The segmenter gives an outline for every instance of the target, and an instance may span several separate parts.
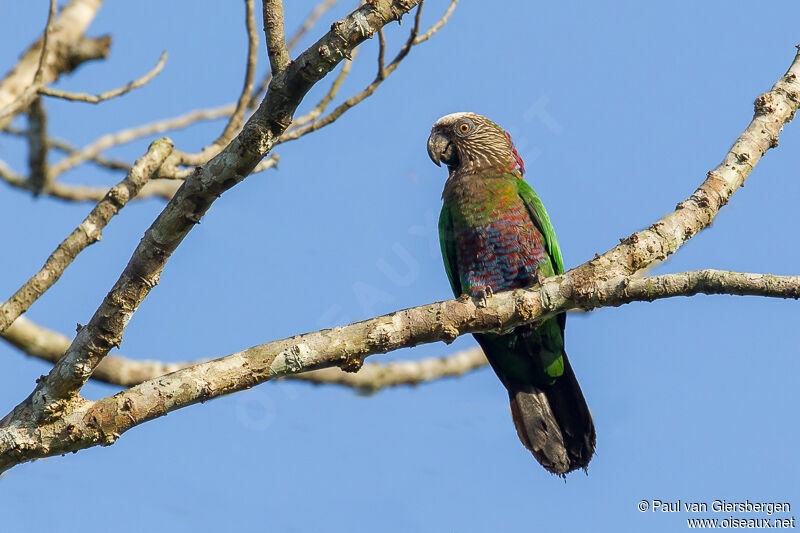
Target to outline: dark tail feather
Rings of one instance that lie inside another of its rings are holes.
[[[565,367],[563,375],[557,379],[555,384],[541,387],[511,382],[506,383],[509,393],[512,417],[520,439],[544,468],[553,473],[562,475],[579,468],[585,468],[593,455],[596,441],[595,429],[590,412],[573,371],[565,355]]]

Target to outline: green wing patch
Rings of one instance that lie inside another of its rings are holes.
[[[518,179],[517,184],[519,197],[521,197],[534,223],[542,234],[544,238],[546,250],[553,264],[555,274],[560,274],[564,272],[563,261],[555,233],[547,213],[543,204],[531,186],[522,179]]]
[[[452,216],[446,204],[445,203],[440,214],[438,226],[441,251],[445,268],[453,292],[456,297],[462,295],[462,290],[457,268],[457,260],[455,242],[453,235],[453,227]]]

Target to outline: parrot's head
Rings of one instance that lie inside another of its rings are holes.
[[[469,112],[460,112],[447,115],[439,119],[433,126],[427,145],[428,154],[433,162],[440,167],[442,162],[446,164],[451,173],[487,170],[510,171],[518,170],[520,174],[524,174],[524,164],[517,152],[508,133],[492,121],[480,115]]]

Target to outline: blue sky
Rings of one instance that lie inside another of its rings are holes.
[[[429,162],[424,146],[432,123],[444,114],[468,109],[488,116],[510,131],[525,160],[528,178],[546,204],[570,269],[669,212],[692,192],[750,121],[753,100],[781,76],[794,58],[800,3],[790,0],[769,3],[712,1],[571,3],[509,1],[498,5],[464,0],[439,35],[417,48],[375,94],[331,127],[279,148],[280,169],[253,176],[222,197],[181,246],[126,331],[120,354],[177,361],[220,356],[260,343],[451,297],[439,254],[435,225],[445,173]],[[510,421],[506,392],[488,368],[457,379],[360,396],[347,389],[284,382],[265,386],[176,412],[126,433],[115,445],[16,467],[0,481],[4,530],[13,531],[75,531],[205,530],[216,529],[295,531],[683,530],[688,514],[639,513],[641,499],[787,501],[800,510],[797,403],[800,339],[798,302],[704,295],[604,310],[568,318],[567,349],[595,419],[599,444],[588,474],[570,474],[566,483],[546,473],[520,444]],[[57,85],[65,89],[98,92],[121,85],[151,68],[164,48],[171,53],[164,72],[145,88],[98,106],[47,101],[52,134],[82,145],[107,132],[235,99],[242,83],[245,43],[242,2],[147,2],[107,2],[90,30],[115,35],[109,60],[87,65]],[[653,272],[664,273],[704,267],[797,275],[800,124],[788,125],[776,150],[771,150],[714,223]],[[69,335],[91,316],[163,202],[152,200],[129,205],[29,313],[30,319]],[[28,278],[91,207],[0,190],[3,254],[0,271],[3,299]],[[0,65],[8,68],[42,29],[47,7],[0,5]],[[0,404],[5,412],[28,394],[47,366],[0,344]],[[377,42],[366,42],[341,95],[356,92],[373,78]],[[181,149],[197,150],[213,139],[225,123],[219,121],[170,134]],[[439,343],[370,358],[381,361],[443,355],[475,344],[468,336],[449,346]],[[2,135],[0,156],[21,171],[27,159],[23,143]],[[118,179],[86,166],[63,177],[74,183],[111,183]],[[296,28],[314,4],[292,1],[286,8],[287,28]],[[326,15],[304,46],[352,7],[345,3]],[[132,160],[144,151],[148,138],[110,152]],[[410,27],[410,20],[386,29],[390,45],[397,47]],[[427,0],[424,21],[433,23],[447,2]],[[88,398],[107,396],[116,388],[92,383],[83,390]],[[308,109],[326,88],[320,85],[305,102]]]

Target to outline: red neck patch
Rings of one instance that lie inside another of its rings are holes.
[[[518,169],[521,176],[525,173],[524,163],[512,141],[509,133],[505,132],[510,144],[511,144],[512,154],[514,161],[509,167],[509,171],[512,171]]]

